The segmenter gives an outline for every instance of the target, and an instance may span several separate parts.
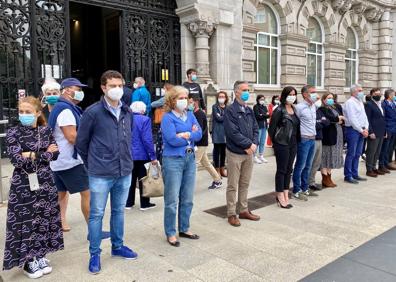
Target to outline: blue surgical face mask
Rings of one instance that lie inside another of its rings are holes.
[[[23,126],[32,126],[34,123],[36,119],[35,115],[33,114],[19,114],[19,120]]]
[[[326,100],[326,104],[329,106],[333,106],[334,104],[334,99],[330,98]]]
[[[393,102],[394,100],[396,103],[396,96],[394,96],[393,98]]]
[[[249,91],[245,91],[243,92],[242,92],[240,97],[242,101],[246,102],[247,101],[249,100],[250,95]]]
[[[84,92],[82,91],[74,91],[74,97],[73,99],[77,101],[81,101],[80,102],[84,99]]]
[[[311,93],[310,96],[310,98],[312,102],[316,102],[317,98],[317,94],[315,93]]]
[[[198,78],[196,74],[193,74],[191,77],[192,82],[193,81],[196,81]]]
[[[358,92],[357,97],[358,99],[363,100],[365,95],[364,92]]]
[[[195,107],[194,104],[189,104],[188,107],[189,112],[190,111],[194,111]]]
[[[55,105],[58,101],[59,100],[59,96],[55,95],[49,95],[51,96],[46,96],[45,100],[47,104],[51,105]]]

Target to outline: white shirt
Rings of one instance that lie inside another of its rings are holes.
[[[350,97],[345,103],[343,109],[344,107],[343,113],[346,119],[345,124],[345,126],[350,127],[351,127],[360,133],[363,132],[363,128],[367,129],[368,131],[369,125],[368,120],[366,114],[363,102],[358,99],[354,97]]]
[[[74,145],[68,142],[63,133],[60,127],[69,126],[76,126],[76,120],[71,110],[65,109],[58,115],[56,124],[54,132],[54,137],[59,149],[59,155],[56,161],[50,161],[50,167],[52,171],[60,171],[69,169],[84,163],[81,158],[78,154],[78,159],[73,159],[74,149]]]
[[[296,114],[300,120],[300,127],[301,135],[315,137],[316,135],[316,108],[315,104],[310,104],[304,100],[304,101],[298,104],[295,108],[296,110]]]

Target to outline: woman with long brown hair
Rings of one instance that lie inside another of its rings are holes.
[[[49,253],[64,249],[57,190],[55,186],[49,162],[56,159],[58,155],[58,148],[52,135],[51,129],[47,127],[40,100],[30,96],[21,99],[19,103],[19,118],[20,124],[8,130],[6,138],[8,155],[14,168],[10,189],[7,214],[6,235],[3,269],[7,270],[17,266],[22,267],[25,274],[30,278],[38,278],[51,272],[52,268],[45,257]]]

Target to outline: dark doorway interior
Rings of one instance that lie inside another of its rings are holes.
[[[120,11],[91,5],[80,4],[75,2],[70,2],[70,31],[71,53],[71,70],[72,76],[78,78],[84,83],[89,84],[88,88],[84,89],[85,95],[84,101],[80,105],[83,109],[100,99],[102,93],[100,89],[100,76],[106,70],[112,69],[121,71],[120,56],[121,49],[120,38]]]

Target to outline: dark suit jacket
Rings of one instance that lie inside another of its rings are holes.
[[[386,132],[386,122],[385,117],[382,113],[377,104],[373,101],[368,101],[370,102],[366,103],[365,108],[366,113],[369,123],[369,134],[375,133],[376,137],[381,137],[385,136]]]

